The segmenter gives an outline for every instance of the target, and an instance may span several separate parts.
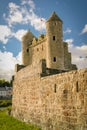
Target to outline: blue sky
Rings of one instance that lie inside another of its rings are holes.
[[[58,16],[62,19],[63,23],[63,40],[67,42],[68,42],[69,50],[72,54],[72,63],[74,63],[78,66],[79,70],[81,68],[87,68],[87,17],[86,13],[87,11],[87,0],[54,0],[48,1],[50,0],[5,0],[7,1],[0,0],[1,4],[0,5],[0,77],[3,78],[9,79],[12,77],[10,76],[14,74],[14,65],[17,63],[21,64],[22,63],[21,58],[21,37],[25,34],[28,29],[30,29],[34,35],[38,37],[41,33],[45,33],[45,21],[49,18],[53,11],[55,11]],[[41,17],[43,20],[43,22],[41,22]]]

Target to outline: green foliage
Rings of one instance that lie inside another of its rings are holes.
[[[4,86],[12,87],[12,81],[9,81],[11,82],[4,80],[6,79],[0,79],[0,87],[6,87]]]
[[[7,107],[12,105],[12,101],[10,100],[0,100],[0,107]]]
[[[0,111],[0,130],[41,130],[41,129],[36,127],[36,126],[29,124],[27,124],[16,119],[11,116],[7,115],[6,112],[7,111]]]

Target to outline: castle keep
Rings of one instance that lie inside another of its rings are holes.
[[[18,63],[15,67],[15,74],[13,84],[13,91],[12,108],[12,112],[13,116],[21,120],[26,122],[30,122],[38,125],[44,130],[86,130],[87,128],[87,69],[77,70],[77,69],[76,65],[72,64],[71,61],[71,54],[68,50],[68,44],[65,42],[63,42],[62,25],[62,20],[58,17],[56,13],[54,12],[46,22],[46,35],[40,35],[37,39],[30,31],[30,30],[23,36],[22,41],[22,57],[23,65],[18,65]]]
[[[62,20],[57,16],[55,12],[51,15],[51,16],[46,22],[46,35],[40,35],[39,38],[37,38],[29,31],[23,36],[22,41],[22,57],[23,65],[25,66],[30,65],[39,67],[38,66],[38,65],[41,61],[42,62],[43,66],[50,69],[53,69],[67,71],[74,69],[76,69],[76,66],[72,64],[71,63],[71,54],[72,53],[68,52],[68,48],[67,43],[63,42],[62,25]],[[46,71],[45,69],[44,71]]]

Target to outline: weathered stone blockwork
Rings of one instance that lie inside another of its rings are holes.
[[[40,77],[40,74],[37,73],[37,74],[29,76],[28,67],[26,67],[19,71],[15,76],[14,80],[13,97],[12,101],[13,103],[12,108],[12,112],[13,116],[27,122],[31,122],[37,124],[41,126],[43,130],[87,130],[87,69],[73,71],[60,74],[53,75],[44,77]]]

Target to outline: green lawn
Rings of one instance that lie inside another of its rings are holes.
[[[4,111],[0,111],[0,130],[41,130],[41,129],[36,127],[36,126],[29,124],[27,124],[16,119],[11,116],[7,115],[5,109]]]

